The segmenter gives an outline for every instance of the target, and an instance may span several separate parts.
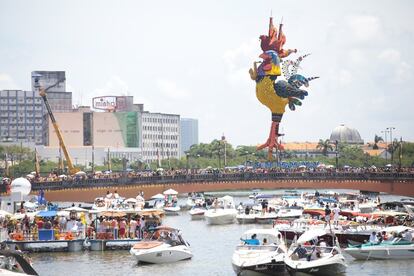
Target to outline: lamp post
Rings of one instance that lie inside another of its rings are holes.
[[[335,140],[335,150],[336,164],[336,169],[338,169],[338,140]]]
[[[189,166],[189,159],[190,155],[187,151],[186,156],[186,168],[188,174]]]
[[[224,147],[224,168],[226,167],[227,163],[226,148],[226,139],[224,135],[224,133],[221,138],[222,143],[223,141]]]
[[[391,165],[393,164],[394,148],[394,146],[392,138],[392,131],[395,130],[395,127],[388,127],[385,129],[389,130],[390,135],[391,151]]]
[[[399,152],[399,171],[401,171],[402,163],[402,150],[403,144],[402,137],[400,137],[400,141]]]
[[[247,167],[248,156],[249,152],[247,151],[245,151],[245,167]]]
[[[384,133],[386,146],[385,156],[386,160],[386,164],[388,161],[388,146],[387,139],[387,135],[389,131],[387,130],[388,128],[385,130],[380,132],[383,133]]]

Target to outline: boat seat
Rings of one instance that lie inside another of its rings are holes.
[[[164,243],[162,242],[155,241],[152,241],[148,242],[140,242],[134,245],[133,248],[136,249],[148,249],[156,247],[161,245],[162,244]]]

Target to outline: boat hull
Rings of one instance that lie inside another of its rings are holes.
[[[214,210],[208,210],[204,215],[206,219],[208,224],[214,225],[229,224],[234,223],[236,216],[236,210],[232,211],[221,212],[219,211],[215,212]]]
[[[336,264],[331,264],[314,267],[302,268],[293,268],[289,266],[286,266],[287,270],[291,273],[304,273],[309,275],[313,275],[330,276],[340,274],[345,272],[346,268],[346,266],[342,264],[334,263]]]
[[[131,250],[131,253],[137,262],[138,263],[150,263],[155,264],[166,263],[170,263],[188,259],[191,259],[193,255],[186,246],[174,246],[176,247],[165,248],[161,250],[136,251]]]
[[[414,245],[408,245],[406,246],[401,246],[398,248],[392,248],[393,246],[388,247],[382,246],[372,246],[364,248],[365,247],[359,248],[345,248],[345,252],[350,255],[354,258],[360,260],[375,259],[379,260],[398,259],[414,259]]]

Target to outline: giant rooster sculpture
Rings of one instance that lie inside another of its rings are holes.
[[[265,143],[257,147],[257,151],[268,147],[268,159],[272,161],[273,155],[273,150],[283,150],[283,146],[278,141],[278,137],[283,135],[279,133],[279,125],[284,114],[286,105],[292,110],[301,105],[301,101],[308,95],[307,91],[301,89],[302,86],[308,87],[310,81],[318,77],[307,78],[301,75],[297,74],[301,61],[308,55],[301,56],[294,61],[289,60],[283,61],[280,60],[298,51],[295,49],[284,50],[283,47],[286,41],[286,37],[282,30],[282,24],[279,25],[279,31],[274,27],[272,18],[270,18],[268,35],[264,35],[260,36],[262,53],[259,57],[264,60],[261,62],[254,62],[253,68],[249,70],[250,76],[256,83],[256,96],[259,101],[271,110],[272,114],[272,122],[269,137]],[[280,80],[276,82],[277,77],[283,74],[286,80]]]

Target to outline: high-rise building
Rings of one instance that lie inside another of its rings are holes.
[[[51,88],[47,92],[47,97],[50,105],[53,112],[72,112],[72,92],[66,92],[66,82],[65,71],[34,71],[31,73],[32,77],[32,91],[37,91],[35,80],[37,79],[38,83],[45,88],[49,87],[58,83],[57,85]]]
[[[44,106],[41,97],[32,91],[12,90],[2,90],[0,93],[0,142],[32,142],[38,144],[42,144],[42,132],[44,125],[43,117],[44,111]]]
[[[198,121],[197,119],[185,118],[181,118],[180,125],[181,123],[181,136],[181,154],[183,154],[190,149],[191,146],[199,143],[198,136]]]
[[[175,114],[151,113],[147,111],[139,112],[139,123],[141,131],[141,146],[143,158],[144,161],[153,161],[173,158],[177,159],[181,157],[180,142],[180,116]]]

